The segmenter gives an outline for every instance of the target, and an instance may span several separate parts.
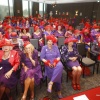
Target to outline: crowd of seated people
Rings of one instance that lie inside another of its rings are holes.
[[[68,24],[68,20],[66,19],[58,19],[54,18],[50,19],[46,19],[38,18],[30,16],[29,18],[19,17],[12,17],[8,16],[2,21],[4,22],[0,22],[0,100],[5,92],[10,100],[11,98],[10,96],[9,98],[10,90],[11,89],[16,86],[18,80],[16,76],[17,69],[20,67],[21,70],[19,74],[20,74],[20,82],[24,87],[23,95],[22,96],[21,100],[26,100],[28,91],[30,88],[30,100],[34,100],[34,85],[38,85],[43,77],[47,77],[50,80],[48,84],[47,91],[51,93],[52,91],[53,84],[55,84],[56,89],[58,97],[58,98],[62,98],[61,87],[61,81],[63,69],[63,64],[60,60],[62,55],[62,57],[66,60],[66,66],[68,66],[73,69],[72,70],[72,86],[74,90],[79,90],[81,89],[80,82],[80,78],[82,71],[82,69],[80,65],[78,60],[78,56],[79,54],[77,49],[76,46],[77,43],[85,43],[85,47],[88,53],[89,51],[90,53],[90,47],[91,51],[97,54],[98,54],[98,60],[100,60],[100,21],[98,21],[98,24],[95,20],[91,24],[89,20],[84,21],[83,19],[81,23],[85,27],[81,29],[76,29],[72,26]],[[57,38],[59,38],[60,37],[65,37],[64,45],[61,51],[61,55],[57,44]],[[39,45],[41,49],[37,50],[33,47],[35,46],[30,43],[30,39],[38,39],[39,43]],[[39,61],[40,59],[44,64],[45,68],[45,72],[44,76],[42,76],[41,65]],[[38,57],[38,51],[40,51],[40,57]],[[90,46],[91,41],[93,44],[92,48]],[[47,43],[45,45],[45,41],[46,39]]]

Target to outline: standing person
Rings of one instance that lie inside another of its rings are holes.
[[[72,37],[68,37],[70,38],[65,39],[65,45],[62,49],[62,56],[66,62],[66,66],[70,67],[71,69],[72,67],[72,86],[74,90],[78,90],[76,89],[80,90],[81,89],[80,84],[80,78],[82,70],[82,68],[81,68],[79,63],[77,59],[78,59],[79,54],[76,48],[75,47],[74,45],[73,47],[73,43],[76,42],[76,39]]]
[[[26,100],[28,89],[30,89],[30,94],[31,92],[30,96],[31,94],[30,100],[33,100],[34,98],[34,87],[35,83],[37,86],[40,82],[41,77],[42,79],[41,67],[38,61],[38,54],[37,50],[35,50],[33,46],[30,42],[26,41],[28,42],[25,42],[24,47],[24,52],[22,53],[21,60],[22,65],[21,74],[21,78],[20,76],[21,82],[24,86],[24,92],[21,100]]]
[[[47,76],[50,80],[49,84],[48,82],[48,87],[47,91],[51,93],[52,91],[52,87],[54,83],[55,83],[58,95],[59,98],[62,98],[61,89],[61,80],[63,68],[62,62],[61,64],[60,59],[60,54],[57,46],[52,44],[54,43],[56,38],[54,36],[50,35],[49,35],[46,37],[47,41],[47,45],[43,46],[41,52],[40,57],[43,62],[44,62],[45,66],[45,76]]]
[[[0,52],[0,66],[1,64],[0,69],[1,69],[0,72],[0,100],[1,100],[2,96],[4,93],[5,91],[9,99],[12,99],[8,96],[10,96],[10,89],[11,89],[16,86],[18,78],[17,80],[16,71],[18,68],[20,60],[19,62],[19,56],[17,52],[18,51],[12,50],[13,45],[9,42],[11,41],[5,41],[2,45],[1,43],[2,49]]]

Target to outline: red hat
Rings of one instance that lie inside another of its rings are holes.
[[[10,36],[11,40],[13,38],[18,38],[18,36],[16,32],[12,32]]]
[[[35,26],[35,31],[39,29],[39,27],[37,26]]]
[[[12,46],[13,47],[14,46],[11,42],[4,39],[0,42],[2,43],[1,46],[1,47],[6,46]]]
[[[76,41],[78,40],[73,37],[68,37],[70,38],[66,38],[64,42],[66,44],[68,44],[70,42],[78,42]]]
[[[81,31],[77,29],[74,31],[74,34],[80,33]]]
[[[27,41],[25,42],[24,43],[24,47],[25,47],[30,44],[32,44],[28,41]]]
[[[10,25],[6,26],[6,30],[11,29],[12,29],[12,26],[8,26]]]
[[[53,43],[56,43],[57,42],[57,38],[53,35],[49,35],[46,37],[47,41],[50,40],[52,40]]]
[[[83,29],[83,33],[89,33],[89,30],[87,29]]]
[[[73,30],[73,27],[72,26],[68,26],[70,27],[67,29],[72,30]]]
[[[52,30],[52,26],[51,25],[47,25],[45,28],[45,30],[48,30],[50,27],[50,30]]]
[[[95,25],[92,27],[95,29],[99,28],[99,26]]]

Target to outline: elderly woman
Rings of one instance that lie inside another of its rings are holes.
[[[92,52],[98,55],[97,60],[100,60],[100,33],[96,35],[96,41],[94,41],[92,46],[91,49]]]
[[[52,87],[54,83],[55,83],[58,95],[59,98],[62,98],[61,89],[61,79],[63,68],[63,66],[61,62],[60,61],[60,54],[57,46],[53,45],[53,43],[54,43],[56,38],[52,35],[48,35],[46,39],[47,39],[47,45],[43,46],[42,49],[40,56],[41,60],[44,62],[45,66],[45,76],[47,76],[50,80],[49,84],[48,82],[48,87],[47,91],[51,93],[52,91]]]
[[[76,42],[76,39],[72,37],[69,37],[69,38],[65,40],[65,45],[62,49],[62,56],[66,62],[67,67],[73,68],[72,69],[72,86],[74,90],[78,90],[76,89],[80,90],[81,89],[80,84],[80,78],[82,70],[82,68],[81,68],[79,63],[77,59],[79,55],[79,54],[76,48],[75,47],[74,45],[73,47],[73,43]]]
[[[21,100],[26,100],[28,89],[30,89],[31,96],[30,99],[31,100],[35,99],[34,98],[34,87],[35,83],[37,86],[40,82],[41,77],[42,79],[41,67],[38,61],[38,54],[37,50],[35,50],[33,46],[30,42],[26,41],[28,42],[25,42],[24,47],[24,51],[21,57],[22,68],[21,71],[21,82],[24,86],[24,92]]]
[[[10,95],[10,89],[11,89],[16,86],[17,82],[17,80],[16,71],[19,65],[20,60],[19,62],[19,56],[17,52],[13,50],[12,51],[12,47],[13,45],[9,42],[11,41],[5,41],[2,45],[2,50],[0,52],[0,100],[1,100],[2,96],[4,93],[5,91],[7,95],[10,100],[9,93]]]
[[[10,40],[11,42],[14,46],[14,48],[13,49],[17,51],[18,51],[18,52],[21,57],[21,52],[23,48],[24,43],[22,39],[19,39],[19,38],[16,32],[12,32],[10,36]]]
[[[31,36],[29,32],[28,34],[28,28],[22,28],[21,33],[19,35],[20,38],[24,40],[22,41],[30,41]]]

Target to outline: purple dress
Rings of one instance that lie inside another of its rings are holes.
[[[24,41],[30,41],[29,36],[21,36],[21,39]]]
[[[33,34],[33,38],[36,39],[41,39],[42,38],[42,34],[41,33],[37,35],[35,34]]]
[[[33,38],[36,39],[41,39],[42,37],[42,33],[41,33],[37,35],[35,34],[33,34]],[[43,38],[41,42],[39,42],[39,45],[42,47],[44,44]]]
[[[63,66],[61,62],[59,61],[55,67],[53,68],[48,67],[50,66],[45,66],[45,75],[43,76],[47,76],[50,80],[50,81],[55,82],[57,91],[61,90],[61,79],[63,68]],[[45,46],[43,46],[40,56],[41,60],[43,59],[50,60],[51,65],[52,64],[54,59],[60,57],[60,54],[57,46],[53,45],[52,48],[52,50],[49,49],[47,45]]]
[[[69,52],[68,49],[68,47],[67,46],[63,46],[62,51],[61,52],[62,56],[66,62],[67,67],[71,67],[72,69],[73,66],[77,66],[75,67],[80,66],[80,65],[77,59],[76,61],[69,60],[69,57],[78,57],[79,55],[79,54],[76,48],[74,47],[73,46],[73,51]]]
[[[49,34],[46,30],[43,34],[47,36],[50,35],[54,35],[53,34],[52,30],[50,34]]]
[[[35,64],[36,64],[34,67],[31,61],[26,55],[26,54],[23,53],[21,57],[21,62],[25,64],[25,67],[26,65],[29,69],[25,72],[23,66],[21,70],[21,75],[20,80],[21,78],[21,83],[24,84],[24,82],[28,77],[32,79],[33,77],[35,81],[36,86],[37,85],[39,84],[42,77],[41,67],[38,61],[38,54],[37,50],[34,50],[32,57],[34,61],[35,59]]]
[[[57,37],[59,37],[64,36],[64,33],[63,32],[59,33],[57,30],[55,33],[56,38]]]
[[[4,86],[10,89],[11,89],[16,86],[18,80],[16,74],[16,72],[14,70],[13,73],[12,72],[11,77],[7,79],[5,76],[5,75],[8,71],[12,69],[12,67],[10,63],[7,61],[10,59],[3,60],[3,58],[1,63],[0,64],[0,68],[2,65],[2,69],[0,71],[0,85]]]

